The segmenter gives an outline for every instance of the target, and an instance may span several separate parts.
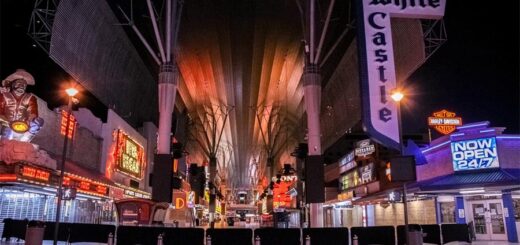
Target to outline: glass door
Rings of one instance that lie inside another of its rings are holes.
[[[507,240],[507,238],[504,220],[504,216],[502,204],[501,200],[481,200],[483,201],[471,202],[471,208],[473,219],[475,234],[477,240]]]
[[[490,231],[492,240],[506,240],[507,238],[505,228],[504,219],[504,215],[503,211],[502,202],[493,200],[494,201],[488,201],[489,212],[488,227]]]
[[[474,203],[470,206],[472,206],[473,217],[473,221],[475,230],[475,233],[477,240],[490,240],[487,227],[485,215],[485,204],[483,203]]]

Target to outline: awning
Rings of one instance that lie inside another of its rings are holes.
[[[411,190],[417,188],[421,191],[429,191],[444,190],[479,187],[496,187],[503,186],[509,188],[513,187],[520,188],[520,169],[499,169],[497,170],[482,172],[454,173],[450,175],[443,176],[408,185]]]

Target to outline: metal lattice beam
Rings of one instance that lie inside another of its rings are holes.
[[[426,20],[422,21],[422,25],[424,36],[425,50],[425,54],[426,60],[441,47],[447,40],[447,35],[444,20],[440,19],[441,20]]]
[[[51,36],[53,23],[56,11],[59,1],[57,0],[36,0],[31,15],[29,26],[27,33],[47,54],[50,50]]]

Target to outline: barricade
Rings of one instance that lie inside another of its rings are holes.
[[[431,224],[429,225],[421,225],[421,227],[423,231],[423,241],[424,243],[437,244],[441,244],[441,236],[440,225],[436,224]]]
[[[279,245],[277,244],[284,245],[301,245],[301,236],[299,228],[285,228],[281,229],[277,228],[259,228],[254,230],[254,236],[256,239],[257,235],[260,239],[260,244],[263,245]]]
[[[69,241],[70,243],[79,242],[90,242],[103,243],[107,243],[108,237],[110,233],[115,234],[115,225],[92,224],[74,223],[69,224],[70,234]]]
[[[163,238],[164,244],[187,245],[203,245],[205,238],[204,233],[204,229],[200,228],[160,228],[163,234]],[[213,244],[215,244],[212,236]]]
[[[11,238],[24,239],[25,237],[26,230],[29,220],[16,220],[8,218],[3,220],[4,226],[2,237],[8,240]]]
[[[456,241],[462,242],[466,242],[471,243],[470,234],[469,229],[467,224],[442,224],[441,227],[442,240],[443,244]]]
[[[402,245],[406,244],[405,231],[405,226],[403,225],[398,225],[397,228],[397,245]],[[419,231],[421,230],[421,226],[417,224],[409,224],[409,230],[412,231]]]
[[[334,244],[335,245],[349,245],[349,232],[348,228],[303,228],[302,231],[302,237],[305,238],[309,235],[311,243],[309,244],[314,245],[326,244],[330,245]],[[333,241],[333,243],[330,242]]]
[[[137,244],[144,245],[156,245],[158,236],[162,233],[161,227],[132,226],[119,226],[117,229],[117,236],[116,234],[117,245],[133,245]]]
[[[252,245],[253,232],[251,229],[237,228],[231,228],[233,229],[227,228],[229,229],[206,229],[206,236],[210,236],[211,238],[212,245]]]
[[[60,221],[59,228],[58,237],[58,241],[67,241],[69,240],[70,228],[70,223],[61,223]],[[56,222],[46,221],[45,224],[44,240],[54,240],[55,223]]]
[[[353,227],[350,229],[351,237],[358,236],[358,244],[362,245],[371,244],[395,245],[395,228],[392,226],[379,226],[375,227]]]

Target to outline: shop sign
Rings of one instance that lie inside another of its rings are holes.
[[[272,177],[272,181],[274,182],[278,182],[278,180],[282,181],[283,182],[287,182],[291,183],[295,181],[297,181],[297,176],[295,175],[281,175],[279,179],[275,176],[276,177]]]
[[[375,151],[375,145],[373,144],[371,144],[370,140],[362,140],[364,141],[360,141],[357,143],[357,147],[355,150],[355,156],[361,157],[365,157],[374,153]]]
[[[340,159],[339,164],[340,167],[349,163],[353,161],[354,161],[355,157],[354,151],[352,151]]]
[[[358,8],[359,18],[357,23],[358,51],[360,66],[360,76],[362,99],[362,115],[364,128],[370,136],[386,146],[398,149],[400,144],[398,121],[398,104],[388,97],[392,91],[397,88],[391,25],[391,17],[439,19],[443,16],[446,2],[445,0],[405,0],[401,1],[379,0],[357,0],[356,4]]]
[[[363,184],[371,182],[375,180],[375,174],[374,163],[370,163],[367,165],[363,166],[359,168],[359,176],[361,176],[361,183],[359,184]]]
[[[354,192],[352,191],[347,191],[349,192],[345,192],[340,194],[339,193],[337,198],[339,201],[343,201],[352,199],[354,196]]]
[[[117,133],[116,149],[115,153],[116,165],[117,170],[130,176],[137,178],[142,178],[142,169],[144,165],[144,148],[126,134],[121,130],[118,130]]]
[[[189,208],[193,208],[195,203],[195,192],[193,191],[189,191],[187,195],[187,207]]]
[[[340,177],[340,190],[343,191],[354,187],[359,185],[359,175],[358,171],[352,171]]]
[[[175,209],[182,209],[186,207],[186,198],[187,194],[183,192],[173,192],[173,203],[175,207]]]
[[[499,168],[499,161],[497,152],[496,139],[494,136],[489,138],[484,138],[461,141],[451,142],[451,147],[454,171],[473,170],[495,168]]]
[[[343,173],[348,171],[357,167],[357,162],[355,161],[351,161],[346,164],[339,167],[340,174],[341,173]]]
[[[50,172],[45,170],[40,169],[28,166],[22,166],[20,171],[21,176],[28,179],[35,180],[40,182],[47,183],[49,182],[50,174]]]
[[[434,112],[432,117],[428,117],[428,125],[436,130],[440,133],[444,135],[450,134],[456,130],[456,127],[462,125],[462,121],[461,117],[456,117],[456,113],[445,110],[440,110],[442,111]]]

